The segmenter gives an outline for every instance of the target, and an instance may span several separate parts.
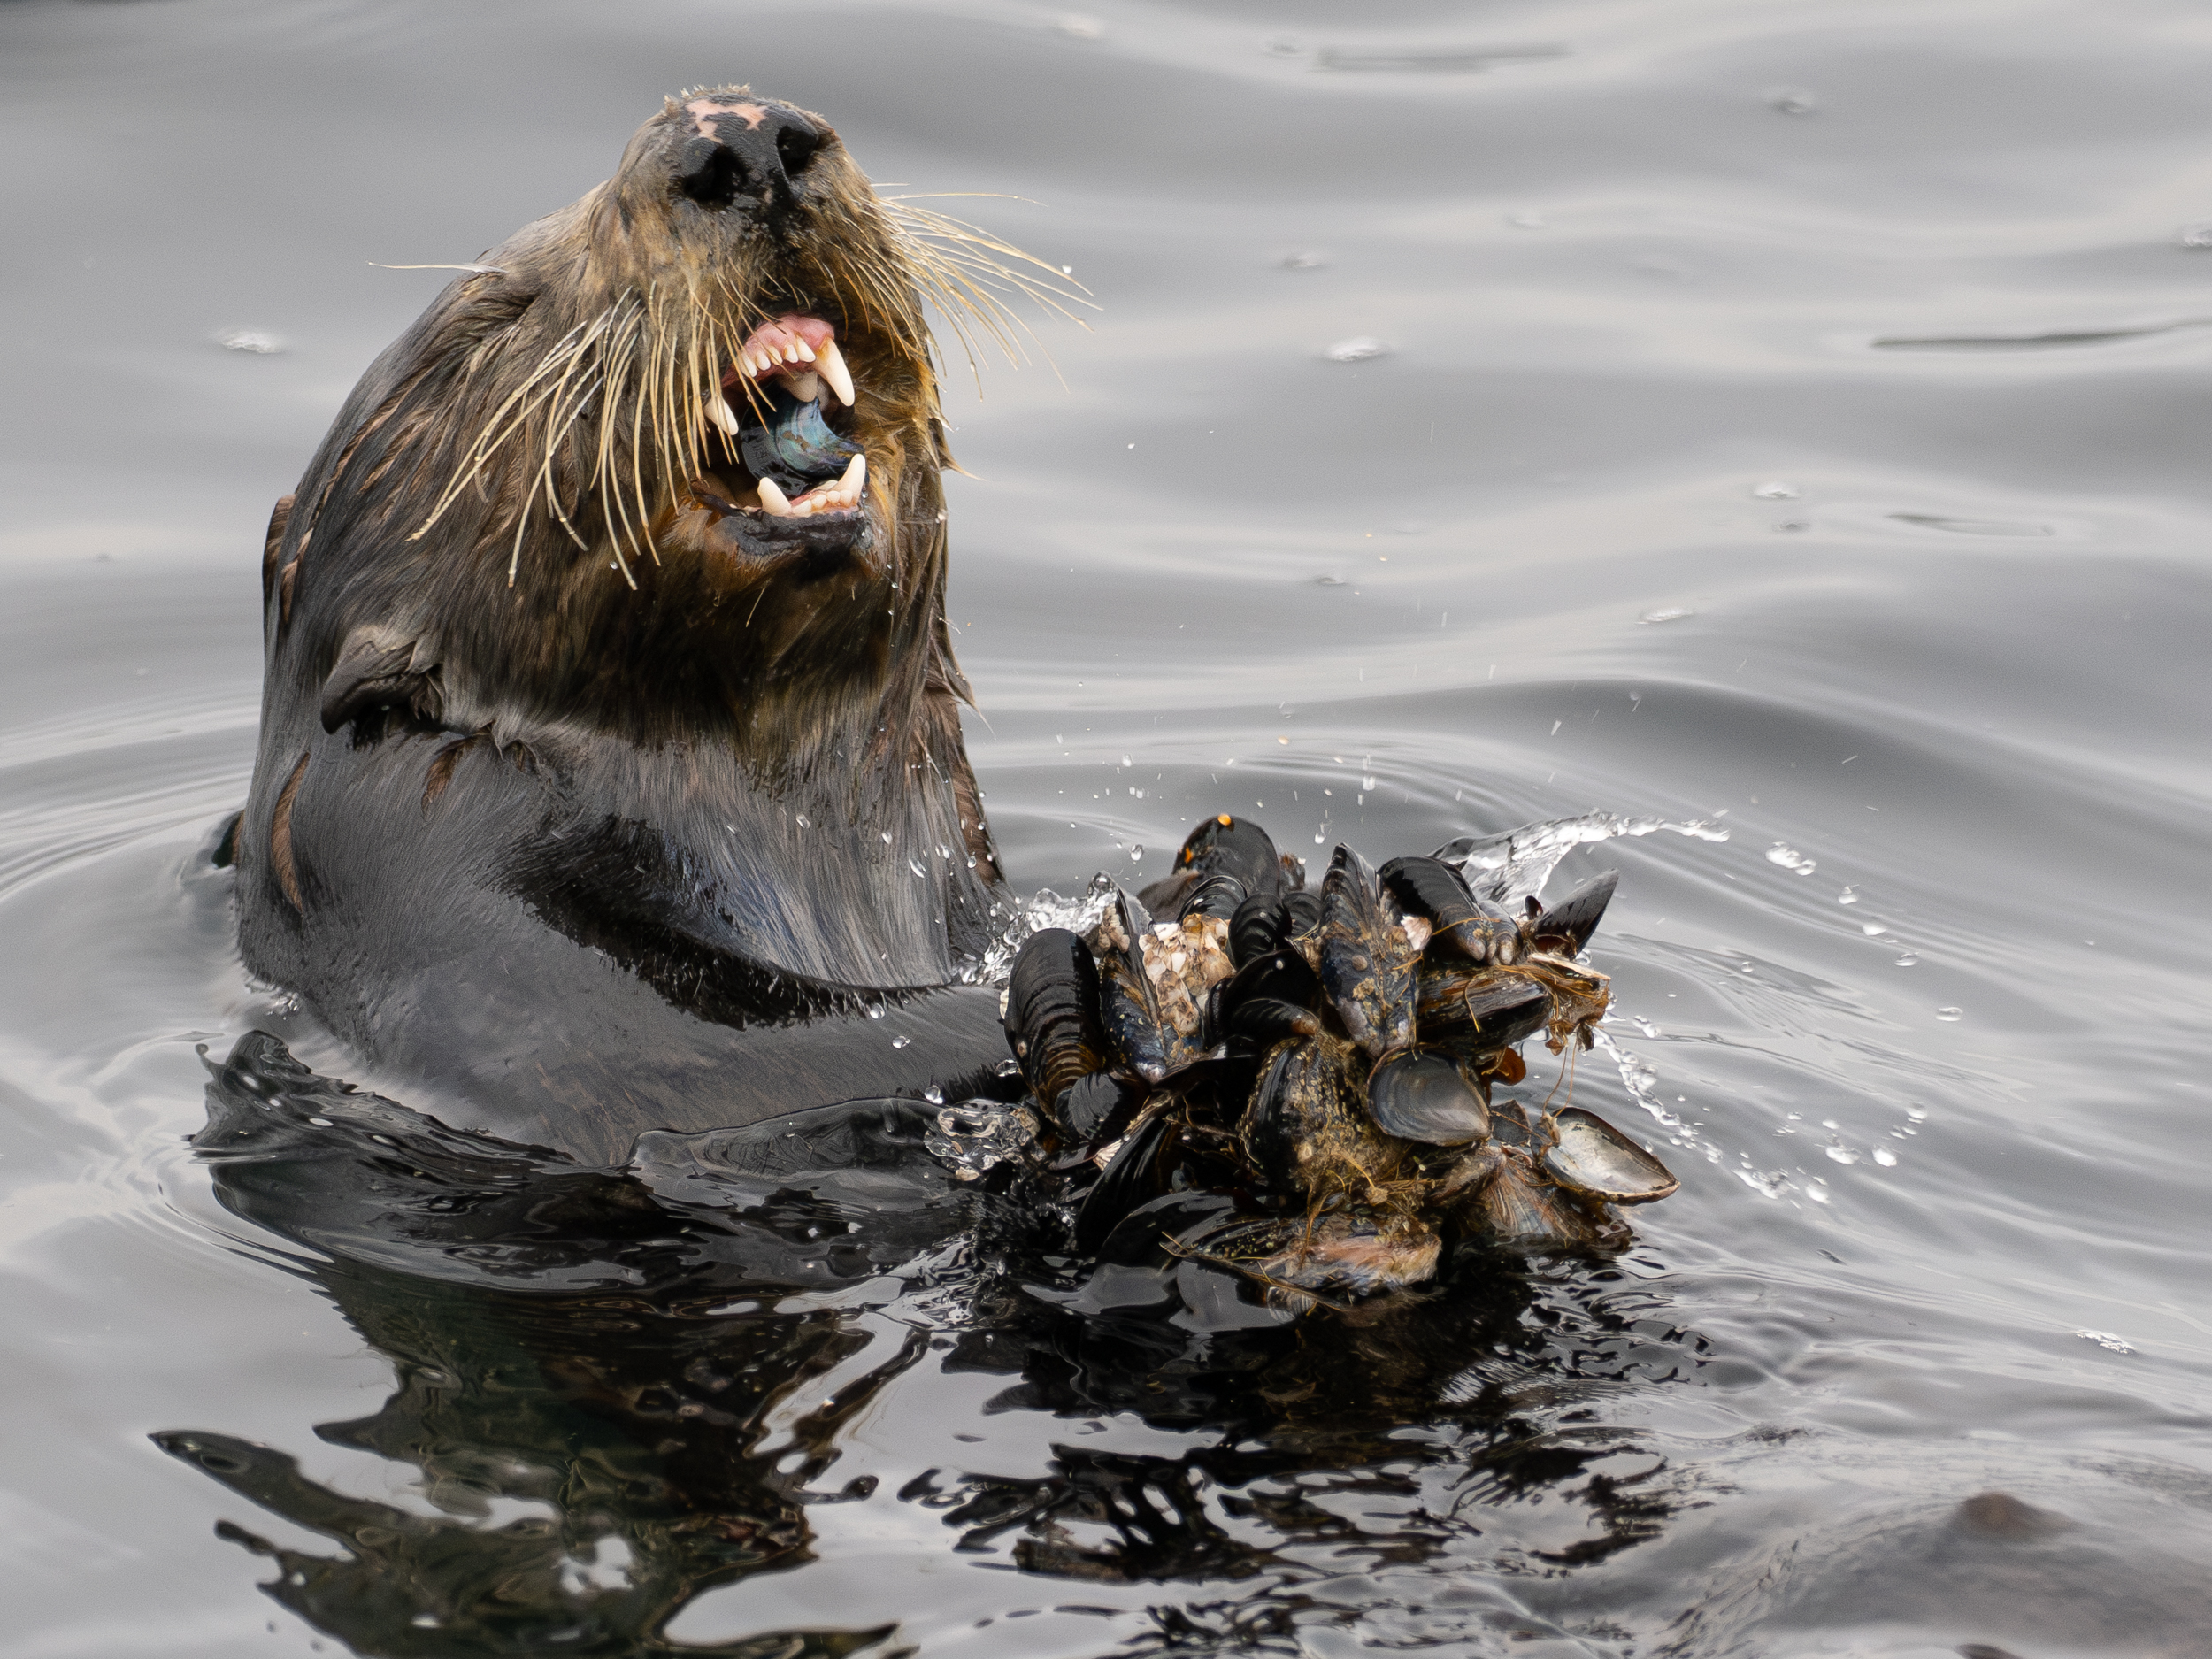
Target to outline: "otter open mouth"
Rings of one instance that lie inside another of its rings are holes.
[[[708,429],[703,448],[710,465],[686,488],[697,504],[717,517],[716,527],[761,555],[806,548],[849,547],[864,526],[862,507],[867,476],[866,453],[846,432],[856,394],[830,322],[795,312],[756,327],[721,378],[721,393],[706,406]]]

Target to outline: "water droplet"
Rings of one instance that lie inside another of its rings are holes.
[[[1816,1178],[1805,1188],[1808,1197],[1815,1202],[1824,1205],[1831,1202],[1831,1194],[1824,1182]]]
[[[908,864],[914,875],[918,878],[926,878],[927,871],[918,859],[910,856]]]
[[[1894,1167],[1898,1161],[1894,1152],[1886,1148],[1875,1148],[1871,1154],[1874,1163],[1883,1167]]]
[[[1133,862],[1141,861],[1145,855],[1145,849],[1141,843],[1133,846],[1130,851],[1130,857]]]
[[[1282,268],[1294,273],[1321,269],[1328,264],[1327,256],[1316,250],[1302,250],[1285,257],[1280,262]]]
[[[1361,787],[1362,790],[1371,791],[1377,787],[1377,779],[1371,775],[1363,775]]]
[[[872,1020],[879,1020],[885,1017],[887,1010],[886,1005],[879,1003],[869,1005],[866,1010],[867,1018]]]
[[[1018,1075],[1019,1070],[1018,1063],[1009,1058],[999,1062],[995,1070],[995,1075],[1002,1078],[1010,1078]]]
[[[1845,1164],[1855,1164],[1861,1160],[1862,1156],[1857,1150],[1843,1145],[1831,1145],[1823,1149],[1831,1160]]]
[[[911,1040],[910,1036],[904,1034],[901,1034],[893,1038],[891,1045],[895,1049],[902,1049],[910,1045]]]
[[[1879,936],[1888,931],[1886,925],[1876,922],[1865,922],[1861,924],[1863,933],[1869,937]]]
[[[1324,354],[1327,360],[1338,363],[1356,363],[1371,360],[1389,354],[1391,348],[1380,340],[1369,336],[1356,336],[1339,342],[1328,347]]]
[[[1810,874],[1817,867],[1816,861],[1805,856],[1785,843],[1777,842],[1764,854],[1768,861],[1801,876]]]
[[[1755,486],[1751,493],[1755,498],[1764,501],[1783,501],[1798,499],[1801,493],[1797,488],[1785,481],[1772,480]]]
[[[248,329],[234,329],[218,335],[218,343],[228,350],[248,355],[261,356],[281,354],[283,348],[281,342],[273,335],[263,331]]]
[[[944,1093],[940,1086],[933,1084],[925,1088],[923,1092],[923,1099],[931,1104],[941,1106],[944,1102]]]
[[[880,833],[880,839],[887,845],[892,841],[893,838],[891,832],[887,830]]]
[[[2136,1351],[2133,1345],[2116,1334],[2110,1333],[2083,1329],[2075,1333],[2078,1338],[2093,1341],[2110,1351],[2120,1353],[2132,1353]]]
[[[321,1117],[311,1117],[306,1120],[311,1125],[320,1127],[330,1127],[334,1126],[333,1120]]]
[[[811,827],[811,821],[806,814],[801,813],[795,816],[795,823],[799,829],[804,830]]]
[[[1642,1035],[1647,1038],[1656,1039],[1663,1035],[1662,1028],[1651,1021],[1640,1016],[1632,1015],[1632,1021]]]
[[[1945,1022],[1956,1022],[1962,1018],[1962,1010],[1955,1006],[1939,1007],[1936,1011],[1936,1019]]]
[[[1901,968],[1908,968],[1916,965],[1919,960],[1916,954],[1908,951],[1899,956],[1895,961],[1894,965]]]
[[[1858,902],[1858,896],[1852,886],[1845,886],[1838,898],[1838,903],[1847,905]]]
[[[1915,1106],[1907,1106],[1905,1114],[1914,1123],[1924,1122],[1930,1115],[1926,1110]]]
[[[1125,768],[1132,765],[1132,757],[1124,754],[1120,761],[1120,765]]]
[[[1696,613],[1687,607],[1667,607],[1647,612],[1639,618],[1640,625],[1655,625],[1688,618]]]

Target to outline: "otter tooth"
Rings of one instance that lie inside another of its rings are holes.
[[[757,488],[763,510],[771,516],[779,517],[795,516],[792,504],[779,487],[770,479],[764,477],[758,480]]]
[[[855,457],[840,480],[836,488],[839,494],[846,498],[848,504],[857,502],[864,488],[866,473],[865,455],[862,454]]]
[[[798,338],[795,342],[800,360],[811,363],[816,360],[816,353],[803,338]]]
[[[734,437],[740,430],[738,419],[726,400],[718,395],[708,403],[706,411],[710,421],[726,435]]]
[[[787,384],[794,396],[803,403],[815,402],[820,396],[821,382],[818,373],[810,371],[787,380]]]
[[[849,407],[856,403],[854,383],[840,350],[833,341],[826,341],[815,357],[816,368],[842,403]]]

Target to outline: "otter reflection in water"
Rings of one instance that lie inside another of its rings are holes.
[[[1080,1306],[1033,1198],[1000,1171],[962,1184],[921,1145],[932,1115],[916,1102],[878,1101],[755,1130],[648,1137],[633,1171],[614,1175],[457,1133],[300,1067],[271,1039],[250,1037],[213,1077],[200,1146],[228,1210],[311,1253],[300,1266],[395,1368],[398,1386],[376,1413],[319,1429],[321,1439],[420,1470],[415,1509],[354,1498],[306,1479],[288,1453],[208,1429],[165,1432],[158,1441],[253,1503],[332,1540],[328,1549],[284,1548],[259,1538],[250,1510],[223,1523],[223,1534],[276,1563],[268,1594],[364,1654],[846,1653],[887,1634],[875,1629],[781,1631],[718,1647],[664,1640],[661,1627],[703,1590],[808,1560],[818,1507],[857,1503],[935,1512],[948,1544],[1040,1574],[1042,1602],[1095,1601],[1109,1583],[1192,1584],[1195,1605],[1148,1590],[1164,1632],[1250,1633],[1340,1617],[1299,1586],[1339,1571],[1300,1564],[1302,1545],[1401,1562],[1498,1549],[1510,1510],[1540,1493],[1556,1500],[1538,1568],[1586,1563],[1655,1534],[1670,1513],[1671,1477],[1632,1436],[1595,1420],[1610,1385],[1693,1371],[1701,1344],[1667,1328],[1662,1298],[1612,1266],[1563,1272],[1461,1246],[1431,1294],[1394,1297],[1366,1317],[1202,1333],[1160,1317],[1181,1266],[1168,1258],[1119,1266],[1114,1294]],[[1053,1413],[1068,1423],[1048,1463],[1025,1470],[986,1443],[977,1467],[919,1468],[877,1486],[839,1475],[848,1424],[886,1394],[961,1370],[1005,1375],[996,1408]],[[1344,1488],[1405,1494],[1425,1465],[1445,1471],[1454,1504],[1410,1528],[1345,1519],[1317,1500]],[[1178,1456],[1087,1453],[1080,1420],[1125,1412],[1187,1438]],[[863,1286],[906,1295],[874,1314],[841,1309]]]

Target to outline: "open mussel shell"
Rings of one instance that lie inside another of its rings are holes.
[[[1049,1107],[1080,1078],[1106,1069],[1109,1063],[1106,1035],[1098,1018],[1101,982],[1089,951],[1079,936],[1065,929],[1048,928],[1033,934],[1023,945],[1009,977],[1004,1026],[1009,1044],[1024,1077],[1040,1101]]]
[[[1544,909],[1524,923],[1522,930],[1533,946],[1571,957],[1582,952],[1593,936],[1617,887],[1619,872],[1606,872],[1578,887],[1555,905]]]
[[[1543,1171],[1562,1186],[1584,1195],[1618,1204],[1631,1204],[1662,1200],[1678,1190],[1680,1181],[1655,1156],[1640,1147],[1597,1115],[1580,1107],[1568,1107],[1555,1114],[1548,1124],[1554,1141],[1542,1156]]]
[[[1407,1051],[1387,1056],[1371,1073],[1368,1084],[1369,1110],[1377,1125],[1388,1133],[1403,1139],[1437,1146],[1467,1146],[1487,1137],[1489,1115],[1480,1095],[1452,1061],[1440,1054]]]

